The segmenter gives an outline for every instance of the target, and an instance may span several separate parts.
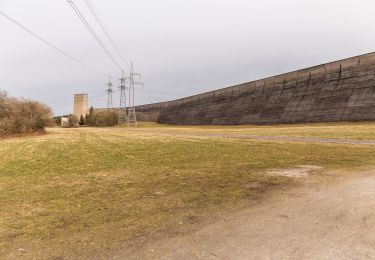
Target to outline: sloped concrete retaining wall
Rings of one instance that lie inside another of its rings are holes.
[[[211,124],[223,125],[232,124],[263,124],[286,123],[317,122],[350,121],[375,120],[375,52],[355,57],[284,74],[213,91],[176,100],[140,106],[136,107],[138,120],[145,121],[154,121],[162,123],[188,125]]]

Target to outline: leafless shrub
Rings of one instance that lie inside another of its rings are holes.
[[[25,99],[21,99],[9,98],[5,91],[0,91],[0,136],[3,136],[17,134],[22,134],[35,132],[43,130],[45,126],[50,126],[52,122],[51,109],[47,106],[39,102]]]
[[[79,125],[79,121],[78,117],[73,114],[70,114],[68,118],[69,120],[69,127],[77,127]]]
[[[95,120],[95,122],[94,120],[96,126],[113,126],[117,124],[118,122],[118,113],[117,113],[114,111],[98,111],[100,112],[96,112],[94,116]]]

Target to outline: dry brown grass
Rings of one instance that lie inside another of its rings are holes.
[[[78,129],[48,129],[48,135],[4,140],[0,141],[0,237],[0,259],[14,259],[22,256],[27,259],[55,259],[90,258],[110,255],[130,241],[142,239],[157,233],[177,233],[185,229],[189,223],[195,223],[223,211],[239,207],[261,199],[270,191],[298,184],[298,180],[283,176],[273,176],[267,173],[271,169],[283,169],[303,165],[316,165],[328,169],[352,169],[365,165],[374,165],[373,147],[324,144],[312,144],[270,141],[258,141],[188,136],[158,135],[158,131],[178,131],[179,127],[157,126],[148,126],[137,130],[113,128],[101,129],[90,128]],[[210,127],[206,128],[194,127],[192,131],[212,131]],[[214,127],[215,131],[229,131],[225,128]]]

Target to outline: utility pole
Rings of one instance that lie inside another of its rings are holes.
[[[112,86],[113,86],[111,81],[111,77],[109,77],[109,81],[107,85],[107,91],[106,89],[107,95],[107,108],[109,109],[113,108],[113,91]]]
[[[122,76],[120,79],[120,87],[119,85],[120,91],[120,100],[119,119],[119,124],[123,124],[127,122],[127,117],[126,98],[126,82],[127,78],[125,76],[124,70],[122,70]]]
[[[135,73],[133,67],[133,63],[131,62],[130,72],[129,77],[129,94],[128,92],[129,100],[127,113],[126,120],[126,125],[129,126],[137,126],[136,112],[135,109],[135,86],[139,85],[143,86],[144,85],[141,81],[140,83],[141,75],[142,74]]]

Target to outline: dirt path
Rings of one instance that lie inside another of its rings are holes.
[[[375,259],[375,171],[368,176],[347,180],[339,184],[322,187],[304,189],[280,196],[258,206],[236,213],[236,214],[204,227],[197,232],[181,237],[165,239],[147,244],[140,251],[126,255],[126,259]]]
[[[187,131],[179,131],[157,130],[159,131],[141,130],[137,129],[137,131],[144,133],[159,135],[174,136],[182,136],[205,137],[214,137],[225,138],[244,139],[263,140],[280,141],[299,142],[318,143],[331,143],[335,144],[356,145],[368,145],[375,146],[375,141],[367,140],[356,140],[327,138],[307,137],[300,137],[278,136],[262,136],[247,134],[236,134],[214,133],[205,132]]]
[[[210,136],[220,137],[227,138],[251,139],[281,141],[304,142],[317,143],[332,143],[337,144],[358,145],[375,145],[375,141],[369,141],[351,140],[333,139],[325,138],[303,137],[297,137],[275,136],[259,136],[243,134],[231,134],[233,135],[225,134],[210,134]]]

